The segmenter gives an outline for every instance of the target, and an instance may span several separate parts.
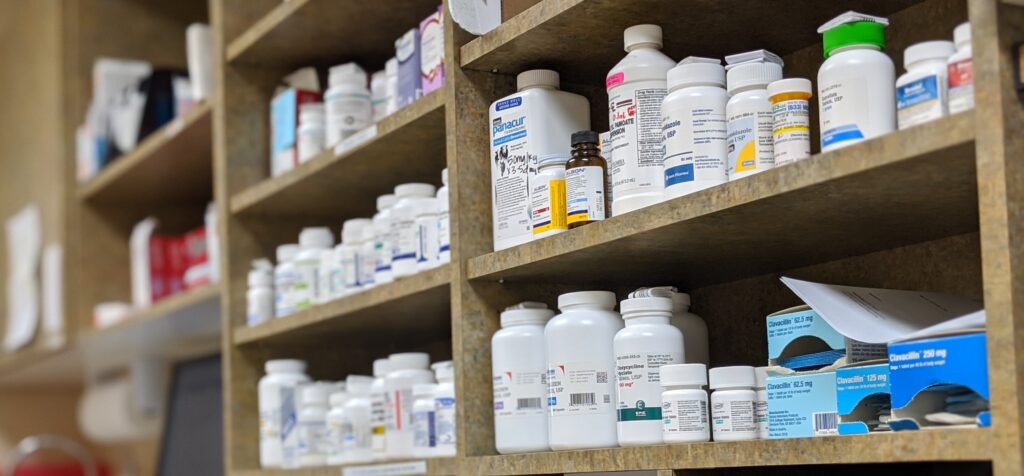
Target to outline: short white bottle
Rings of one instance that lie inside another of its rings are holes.
[[[387,114],[388,101],[387,78],[387,70],[383,70],[375,72],[371,75],[370,84],[372,110],[373,112],[373,121],[378,122],[384,118]]]
[[[289,439],[294,441],[296,436],[293,424],[284,426],[284,422],[293,422],[297,416],[295,402],[296,387],[301,384],[311,381],[305,373],[306,365],[304,361],[293,359],[268,360],[265,364],[265,376],[261,378],[258,384],[258,398],[260,442],[260,464],[262,468],[282,468],[284,464],[284,440]]]
[[[411,424],[414,436],[413,441],[412,456],[419,458],[435,457],[436,444],[434,395],[436,391],[436,384],[415,384],[412,388],[412,393],[414,400],[411,416]]]
[[[319,289],[318,280],[322,255],[334,245],[334,238],[330,230],[325,227],[303,228],[300,234],[299,243],[301,250],[294,258],[297,279],[294,286],[294,307],[297,312],[311,308],[319,296]]]
[[[545,325],[555,314],[542,303],[527,302],[508,308],[501,313],[500,319],[501,327],[491,338],[495,444],[498,453],[507,454],[546,451],[551,449],[548,443],[547,386],[546,381],[547,365],[545,343]]]
[[[340,275],[341,270],[339,264],[338,254],[335,248],[328,248],[321,253],[317,277],[317,291],[315,299],[315,303],[320,304],[325,303],[342,295],[342,289],[337,287],[335,281],[334,277]]]
[[[665,150],[664,161],[665,198],[675,198],[699,191],[728,181],[726,163],[728,159],[726,107],[729,98],[726,89],[726,73],[719,60],[696,57],[688,57],[667,73],[669,93],[662,104],[662,131]]]
[[[408,458],[413,457],[414,438],[415,434],[411,421],[413,410],[413,385],[434,383],[434,374],[428,369],[429,363],[429,355],[425,353],[410,352],[393,354],[388,357],[390,370],[385,379],[384,385],[389,397],[391,405],[386,436],[387,453],[389,458]]]
[[[298,414],[297,423],[297,462],[299,467],[315,467],[327,464],[325,443],[327,430],[326,419],[328,408],[328,397],[331,387],[318,382],[299,386],[299,404],[301,408]]]
[[[709,372],[711,395],[711,414],[714,441],[733,441],[754,440],[758,438],[758,430],[755,415],[756,393],[753,389],[756,382],[754,368],[749,366],[730,366],[713,368]]]
[[[663,439],[665,443],[708,442],[711,437],[711,427],[709,423],[709,410],[708,393],[704,388],[708,382],[706,365],[699,363],[665,365],[661,369],[663,431]]]
[[[347,392],[336,392],[329,396],[329,402],[330,408],[326,415],[326,431],[324,441],[324,451],[326,455],[326,464],[331,465],[337,465],[347,463],[345,448],[345,436],[347,431],[345,413],[344,407],[348,399]]]
[[[365,463],[373,460],[372,441],[372,403],[371,393],[374,377],[358,375],[349,375],[346,380],[346,390],[348,397],[344,404],[342,419],[342,445],[344,463]]]
[[[769,439],[768,414],[768,407],[766,386],[767,376],[767,367],[755,367],[755,384],[754,388],[757,398],[755,405],[755,417],[757,425],[759,439]]]
[[[530,210],[532,231],[534,239],[538,239],[568,231],[566,193],[566,164],[569,160],[569,155],[563,153],[542,156],[538,158],[537,172],[530,178]]]
[[[339,265],[340,274],[335,285],[341,295],[348,295],[356,292],[360,289],[358,275],[359,252],[363,245],[364,228],[372,226],[372,220],[363,218],[344,220],[342,227],[342,242],[335,250]]]
[[[363,227],[361,241],[361,245],[358,253],[357,266],[357,288],[363,290],[371,288],[375,286],[376,253],[375,231],[372,220],[368,224]]]
[[[951,115],[974,108],[974,90],[971,33],[971,27],[969,21],[955,27],[953,34],[956,52],[947,59],[948,71],[948,108]]]
[[[439,188],[436,195],[438,210],[438,230],[439,246],[438,263],[442,265],[451,262],[451,236],[450,213],[449,190],[448,186],[449,180],[448,167],[442,170],[442,187]]]
[[[433,198],[437,192],[433,185],[422,183],[408,183],[399,185],[395,189],[395,195],[398,201],[391,210],[395,241],[392,253],[392,273],[395,278],[410,276],[417,272],[417,253],[419,242],[419,230],[416,225],[417,203],[422,199]]]
[[[440,242],[438,235],[439,229],[437,199],[433,197],[428,197],[417,200],[416,205],[416,212],[415,225],[417,229],[418,244],[416,254],[416,271],[423,271],[437,267]]]
[[[774,167],[774,158],[772,129],[773,125],[772,110],[769,95],[766,89],[769,84],[782,78],[782,65],[774,61],[773,56],[762,60],[758,60],[732,65],[727,68],[727,87],[730,98],[726,106],[726,112],[728,124],[728,165],[727,173],[730,181],[744,178]]]
[[[434,422],[435,428],[434,432],[436,441],[435,456],[442,457],[456,457],[456,401],[454,381],[454,367],[452,361],[441,361],[431,365],[438,383],[435,390],[434,397],[435,418]]]
[[[673,306],[672,299],[660,297],[641,297],[623,300],[619,306],[626,326],[615,334],[613,345],[616,361],[617,405],[618,418],[617,429],[619,446],[633,446],[657,444],[663,442],[660,367],[683,362],[683,334],[670,323]]]
[[[385,73],[386,81],[385,88],[388,100],[387,105],[386,115],[392,114],[398,110],[398,61],[396,57],[392,57],[385,62]]]
[[[317,156],[325,148],[325,111],[324,104],[319,102],[309,102],[299,105],[299,126],[297,130],[297,151],[300,164]]]
[[[273,266],[265,259],[253,260],[253,268],[249,272],[247,277],[248,289],[246,294],[247,302],[247,311],[246,318],[248,326],[254,326],[273,319],[274,315]]]
[[[671,323],[683,333],[684,343],[684,363],[702,363],[706,365],[710,364],[708,330],[706,322],[699,316],[689,311],[691,300],[689,293],[675,292],[672,297],[674,305]]]
[[[373,108],[369,91],[367,87],[367,76],[364,70],[355,63],[348,63],[332,67],[329,71],[329,88],[324,94],[326,116],[325,147],[332,147],[342,140],[372,124],[373,116]]]
[[[549,321],[545,328],[545,346],[548,364],[549,445],[555,450],[612,447],[618,446],[616,425],[617,420],[614,402],[615,394],[615,358],[612,344],[616,333],[623,328],[621,316],[613,310],[616,303],[614,293],[606,291],[584,291],[559,295],[558,301],[560,314]]]
[[[899,130],[941,118],[948,114],[947,100],[948,78],[947,59],[955,53],[955,46],[951,41],[926,41],[909,46],[904,52],[904,66],[907,71],[896,80],[897,119]]]
[[[374,284],[384,284],[393,282],[392,265],[392,252],[394,245],[392,209],[397,200],[396,196],[391,193],[377,197],[377,213],[373,218],[375,259],[374,274]]]
[[[385,383],[386,376],[390,370],[389,358],[377,359],[373,363],[373,381],[370,388],[371,416],[371,449],[374,460],[382,460],[387,458],[387,431],[389,423],[390,412],[389,408],[390,400]]]
[[[294,258],[302,248],[297,244],[285,244],[277,247],[276,252],[277,263],[274,270],[274,317],[284,317],[294,312],[295,292],[294,288],[297,280],[297,275],[294,263]]]
[[[773,112],[773,149],[775,166],[785,165],[810,158],[811,153],[810,111],[809,102],[814,91],[810,80],[803,78],[787,78],[770,83],[767,88]]]

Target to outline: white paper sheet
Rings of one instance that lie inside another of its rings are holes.
[[[31,203],[5,222],[8,258],[8,265],[6,286],[7,298],[6,330],[3,343],[4,351],[11,352],[31,343],[39,322],[39,290],[38,273],[41,244],[41,222],[40,211],[37,205]]]
[[[781,281],[810,306],[836,330],[847,337],[867,343],[887,343],[930,327],[984,309],[981,302],[960,296],[939,293],[883,289],[823,284],[783,277]]]
[[[61,245],[56,243],[51,243],[45,247],[43,252],[42,269],[43,294],[42,307],[42,336],[47,347],[52,348],[58,347],[64,343],[65,339],[64,325],[63,284],[63,249]]]
[[[907,341],[929,336],[949,333],[974,329],[984,329],[986,325],[986,314],[985,310],[980,310],[921,330],[904,336],[899,339],[901,341]]]

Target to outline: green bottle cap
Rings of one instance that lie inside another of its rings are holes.
[[[828,58],[835,49],[852,45],[875,45],[884,50],[885,45],[884,24],[869,21],[840,24],[823,32],[823,40],[824,57]]]

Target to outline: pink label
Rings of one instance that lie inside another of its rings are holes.
[[[610,89],[613,87],[623,83],[624,81],[624,73],[620,72],[608,77],[606,80],[606,89]]]

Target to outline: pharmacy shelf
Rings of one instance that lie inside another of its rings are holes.
[[[36,346],[0,356],[0,388],[36,387],[49,388],[61,388],[77,386],[81,383],[83,375],[83,368],[78,353],[66,343],[50,347]]]
[[[230,208],[233,214],[328,216],[369,216],[375,212],[375,200],[378,195],[392,192],[395,185],[406,182],[439,183],[442,169],[446,166],[445,139],[444,90],[438,90],[422,98],[411,105],[380,121],[374,138],[339,155],[329,150],[281,175],[264,180],[240,192],[231,198]]]
[[[280,67],[291,69],[305,66],[355,61],[366,67],[383,68],[384,62],[395,54],[394,41],[410,29],[418,27],[419,23],[438,7],[438,0],[390,0],[386,2],[372,1],[353,1],[341,3],[330,0],[289,0],[278,5],[227,45],[225,54],[228,62]]]
[[[212,195],[211,130],[212,109],[208,102],[199,104],[186,115],[175,119],[145,138],[134,150],[114,160],[95,177],[78,187],[77,195],[81,201],[96,205],[145,208],[178,203],[198,203],[208,201]]]
[[[389,341],[394,340],[396,333],[425,341],[450,336],[451,330],[450,305],[450,266],[442,266],[385,284],[284,317],[271,320],[253,327],[239,326],[234,331],[233,340],[236,345],[260,343],[307,343],[318,336],[364,343],[382,339]]]
[[[993,436],[989,429],[947,429],[943,430],[872,434],[860,436],[837,436],[810,438],[666,445],[473,457],[466,458],[460,467],[460,474],[488,475],[557,474],[572,472],[607,472],[635,470],[683,469],[873,463],[947,462],[952,461],[991,461]]]
[[[601,85],[606,74],[624,55],[621,31],[630,26],[647,23],[661,25],[664,31],[665,51],[672,55],[693,54],[709,57],[719,57],[752,49],[751,44],[784,55],[821,42],[815,29],[838,14],[851,9],[885,16],[920,1],[918,0],[860,0],[825,4],[812,0],[789,2],[786,9],[757,8],[739,9],[733,4],[711,0],[691,2],[658,2],[654,9],[648,0],[545,0],[503,23],[493,30],[461,46],[461,65],[463,69],[514,74],[536,67],[552,68],[561,73],[564,81]],[[784,29],[763,27],[774,22],[787,25]],[[758,32],[756,43],[752,43],[749,34],[752,30]]]
[[[437,475],[449,475],[462,474],[457,472],[457,463],[455,458],[434,458],[423,460],[415,460],[396,462],[385,462],[373,464],[359,464],[283,470],[244,470],[231,472],[233,476],[335,476],[349,474],[345,471],[362,476],[375,475],[385,476],[390,475],[409,475],[414,474]],[[424,461],[426,468],[426,472],[395,472],[398,466],[407,468],[410,463],[414,465]]]
[[[472,280],[516,282],[602,283],[611,280],[627,282],[675,282],[691,288],[781,270],[979,230],[974,145],[975,127],[973,114],[960,114],[898,132],[715,187],[520,246],[472,258],[467,267]]]

